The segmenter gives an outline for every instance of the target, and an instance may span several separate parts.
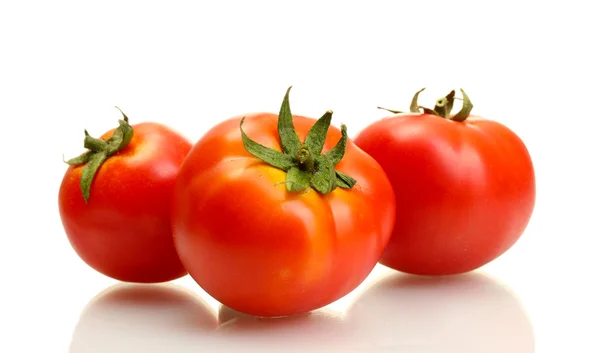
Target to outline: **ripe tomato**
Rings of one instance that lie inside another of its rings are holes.
[[[85,146],[90,151],[67,162],[70,166],[64,176],[59,192],[59,211],[68,240],[82,260],[100,273],[118,280],[130,282],[161,282],[179,278],[187,273],[181,263],[174,248],[170,224],[170,207],[176,176],[180,165],[191,148],[191,143],[182,136],[164,125],[147,122],[130,126],[127,118],[123,113],[124,119],[119,121],[120,126],[107,132],[99,139],[91,138],[86,131]]]
[[[330,127],[331,110],[318,120],[290,114],[288,89],[279,114],[261,113],[232,118],[213,127],[195,145],[181,167],[176,186],[172,220],[176,247],[184,265],[193,279],[216,300],[237,311],[258,316],[284,316],[310,311],[337,300],[357,287],[373,269],[387,244],[393,226],[395,207],[391,185],[378,163],[347,139],[346,130]]]
[[[425,275],[448,275],[471,271],[490,262],[512,247],[525,230],[533,211],[535,200],[535,176],[531,158],[525,145],[517,135],[502,124],[469,114],[473,106],[463,91],[463,108],[454,117],[449,116],[454,98],[454,91],[437,102],[434,110],[419,107],[417,102],[419,91],[412,100],[411,113],[400,113],[378,121],[365,128],[355,139],[356,144],[379,162],[392,182],[397,204],[395,225],[392,238],[380,261],[384,265],[403,272]],[[419,108],[423,108],[425,113],[420,113]]]

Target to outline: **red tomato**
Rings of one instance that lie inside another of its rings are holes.
[[[59,208],[61,219],[69,241],[82,260],[100,273],[118,280],[130,282],[162,282],[182,277],[187,273],[181,263],[174,248],[170,224],[170,208],[177,172],[183,160],[191,148],[191,143],[182,136],[164,125],[148,122],[130,126],[125,115],[118,128],[110,130],[99,139],[94,139],[86,135],[86,147],[90,149],[87,153],[68,162],[70,166],[64,176],[59,193]],[[101,165],[94,174],[94,163]],[[85,178],[89,183],[82,182],[82,172]]]
[[[438,112],[429,110],[419,114],[416,93],[411,109],[412,113],[398,114],[378,121],[365,128],[355,139],[356,144],[379,162],[392,182],[396,198],[396,219],[392,238],[379,263],[397,270],[420,275],[446,275],[467,272],[478,268],[495,259],[512,247],[525,230],[533,211],[535,200],[535,176],[531,158],[522,140],[504,125],[469,114],[472,106],[467,96],[463,96],[465,103],[462,110],[452,118],[446,115],[442,106],[452,100],[454,93],[438,101]]]
[[[183,164],[177,181],[172,218],[176,248],[185,267],[196,282],[219,302],[240,312],[260,316],[283,316],[311,311],[337,300],[357,287],[373,269],[387,244],[393,226],[395,207],[392,188],[385,174],[375,160],[355,146],[341,130],[329,126],[331,115],[330,110],[315,124],[315,119],[294,115],[290,111],[287,91],[280,115],[261,113],[232,118],[215,126],[197,142]],[[291,163],[282,169],[256,157],[261,151]],[[242,137],[241,128],[249,138],[263,145],[262,149]],[[339,141],[345,142],[343,158],[330,155],[341,151]],[[304,168],[298,160],[305,160]]]

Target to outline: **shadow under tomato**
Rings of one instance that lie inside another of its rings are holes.
[[[516,295],[505,285],[493,278],[480,272],[474,272],[468,274],[444,277],[424,277],[393,273],[375,283],[367,290],[350,306],[345,319],[352,333],[349,337],[355,347],[383,347],[422,352],[471,353],[533,353],[535,345],[533,328],[528,316]]]
[[[74,330],[69,353],[124,353],[139,352],[152,353],[176,351],[180,352],[182,348],[187,348],[191,352],[201,350],[204,339],[209,340],[208,333],[217,327],[217,319],[213,310],[201,299],[183,287],[171,284],[117,284],[98,294],[84,309]]]
[[[221,306],[217,315],[198,297],[186,289],[172,285],[115,285],[93,299],[83,312],[73,335],[70,353],[179,352],[241,352],[245,351],[274,352],[356,352],[406,351],[424,353],[501,353],[534,353],[534,334],[529,319],[515,294],[506,286],[491,277],[477,272],[458,276],[431,278],[407,275],[389,271],[378,280],[366,286],[344,313],[323,308],[310,313],[278,318],[263,318],[252,316]]]
[[[308,313],[282,317],[257,317],[238,312],[225,306],[221,306],[218,314],[220,326],[215,333],[215,338],[228,347],[228,351],[237,352],[250,347],[256,351],[265,352],[308,352],[321,351],[327,347],[327,350],[338,347],[344,336],[344,319],[342,314],[325,308]]]

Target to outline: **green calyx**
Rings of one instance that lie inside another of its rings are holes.
[[[341,161],[346,151],[347,136],[346,125],[341,126],[342,137],[332,149],[321,155],[325,143],[333,112],[328,110],[310,129],[304,142],[301,142],[294,127],[289,101],[289,93],[292,87],[288,87],[279,113],[278,124],[278,130],[281,146],[283,152],[263,146],[249,138],[243,130],[244,117],[240,123],[240,128],[243,144],[246,150],[251,154],[268,164],[286,172],[285,184],[289,192],[299,192],[311,187],[321,194],[326,194],[333,191],[338,187],[347,189],[352,188],[356,183],[355,179],[336,170],[335,166]]]
[[[88,148],[88,151],[74,158],[64,162],[69,165],[80,165],[85,164],[81,174],[80,187],[86,204],[90,197],[90,191],[92,182],[97,171],[102,164],[111,156],[125,148],[130,142],[134,134],[134,130],[129,124],[128,117],[117,107],[123,116],[123,119],[119,120],[119,126],[114,132],[112,136],[106,140],[91,137],[85,129],[84,148]]]
[[[433,109],[418,105],[418,100],[419,94],[425,90],[425,87],[416,92],[411,101],[410,110],[411,113],[423,113],[436,115],[446,119],[458,122],[464,121],[468,118],[473,107],[473,105],[469,98],[462,88],[460,89],[463,99],[455,97],[455,91],[453,90],[446,96],[437,100]],[[460,111],[453,115],[451,114],[454,104],[455,98],[463,101]],[[386,110],[395,114],[402,114],[405,112],[378,107],[378,109]]]

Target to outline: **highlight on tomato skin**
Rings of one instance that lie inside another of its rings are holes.
[[[375,266],[389,240],[395,216],[395,203],[390,182],[378,163],[348,139],[345,125],[340,129],[329,125],[333,112],[327,110],[319,120],[291,113],[288,88],[278,114],[256,113],[238,116],[222,121],[207,132],[194,146],[182,164],[177,180],[172,210],[172,224],[176,249],[190,276],[210,295],[224,305],[242,313],[259,316],[285,316],[313,311],[340,298],[361,284]]]
[[[84,146],[87,152],[66,162],[69,166],[61,183],[58,196],[59,213],[68,240],[79,257],[89,266],[103,275],[126,282],[152,283],[169,281],[184,276],[187,272],[179,259],[173,243],[170,222],[170,204],[173,194],[176,176],[180,166],[193,145],[186,138],[169,127],[159,123],[147,122],[131,125],[124,113],[118,127],[107,132],[99,138],[94,138],[85,130]]]
[[[353,139],[359,147],[378,161],[392,183],[396,200],[396,219],[392,237],[380,261],[385,266],[407,273],[430,276],[459,274],[475,270],[498,258],[512,247],[523,234],[533,213],[536,196],[535,174],[532,159],[524,142],[511,130],[501,123],[471,114],[473,104],[461,88],[463,105],[458,113],[452,114],[453,104],[456,98],[454,91],[436,101],[433,110],[418,104],[419,90],[413,98],[409,112],[389,110],[393,115],[371,123]]]

